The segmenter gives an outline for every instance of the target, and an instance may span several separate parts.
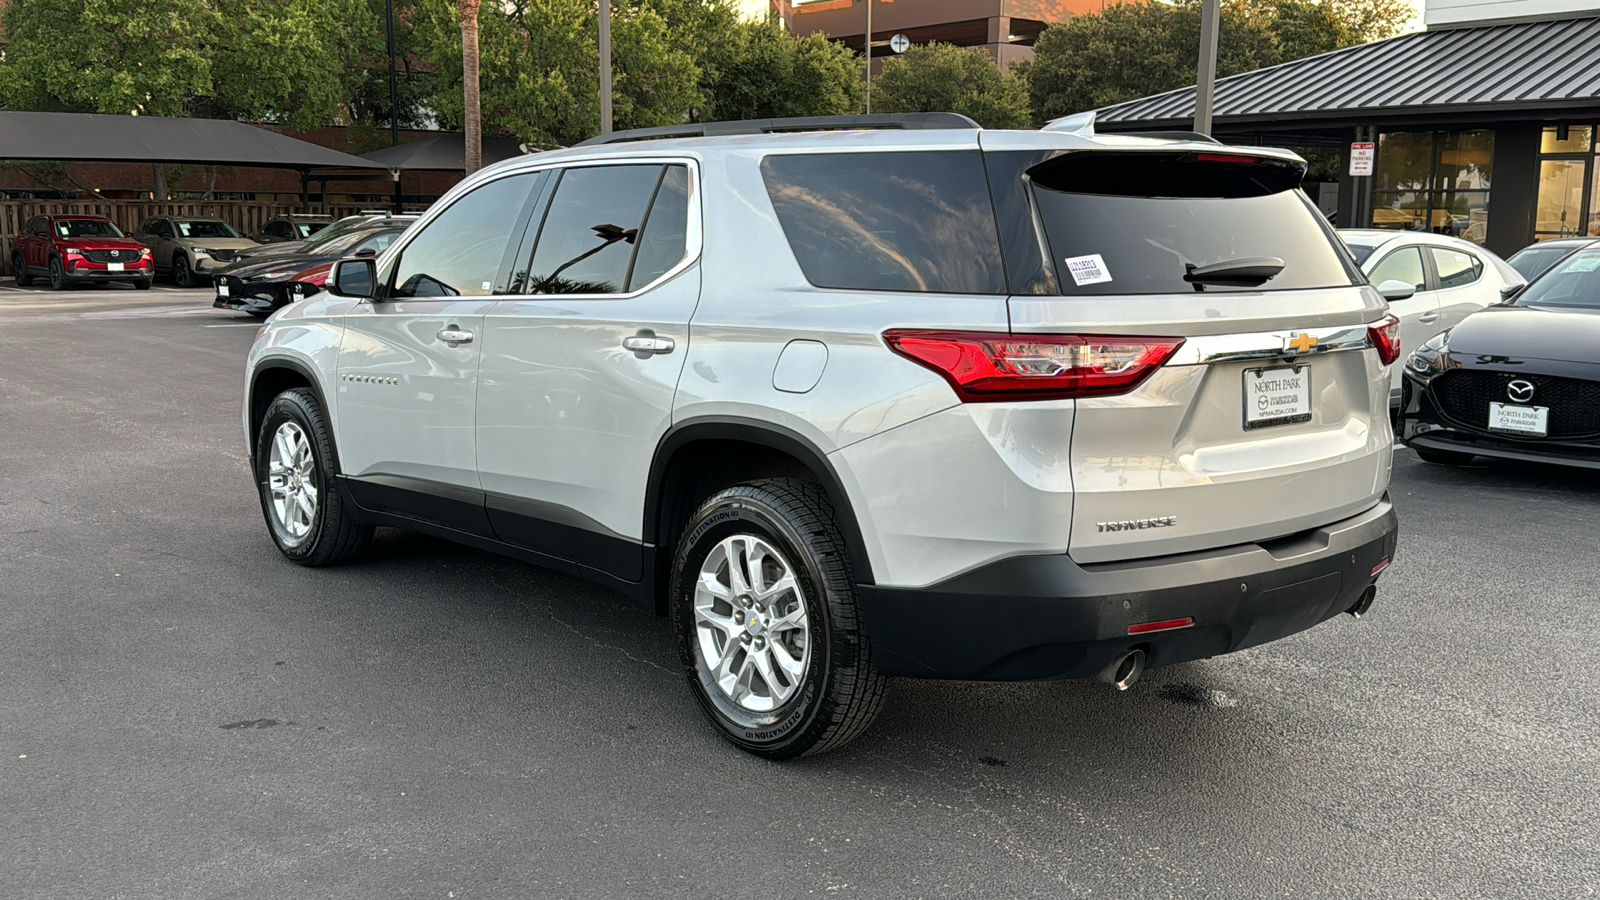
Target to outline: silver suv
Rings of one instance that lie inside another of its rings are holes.
[[[363,549],[376,525],[406,528],[507,554],[618,589],[672,619],[688,681],[711,721],[735,745],[773,759],[837,748],[867,728],[882,704],[886,675],[1010,681],[1098,677],[1126,688],[1144,669],[1250,648],[1367,606],[1395,547],[1387,373],[1397,351],[1397,321],[1299,189],[1304,161],[1284,151],[1067,131],[986,131],[955,115],[691,127],[700,137],[639,133],[503,162],[465,179],[378,258],[340,261],[325,291],[276,313],[249,353],[243,418],[266,521],[281,552],[308,567],[338,563]]]

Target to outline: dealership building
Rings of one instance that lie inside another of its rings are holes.
[[[1340,226],[1410,229],[1457,235],[1507,255],[1534,241],[1577,235],[1600,235],[1600,140],[1600,0],[1426,0],[1426,31],[1336,51],[1218,80],[1212,134],[1228,143],[1338,148],[1342,156],[1337,184],[1329,185],[1322,202]],[[1101,132],[1143,132],[1192,128],[1195,88],[1189,87],[1098,110],[1095,125]]]

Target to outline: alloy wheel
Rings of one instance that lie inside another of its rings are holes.
[[[811,633],[806,603],[791,565],[769,542],[750,534],[737,534],[720,541],[702,563],[696,584],[693,605],[699,664],[725,698],[749,712],[770,712],[792,699],[804,680],[811,661]]]
[[[300,426],[291,420],[281,424],[274,434],[269,454],[267,475],[271,509],[275,525],[291,543],[299,543],[305,540],[314,527],[319,497],[316,481],[316,465],[311,443]]]

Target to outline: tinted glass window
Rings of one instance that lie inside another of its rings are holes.
[[[1376,286],[1392,280],[1400,281],[1414,285],[1419,290],[1426,290],[1426,281],[1421,254],[1417,247],[1404,247],[1396,250],[1388,255],[1375,266],[1369,276],[1369,281]]]
[[[1367,260],[1371,257],[1377,248],[1376,245],[1365,245],[1361,244],[1347,243],[1347,247],[1351,254],[1358,264],[1365,264]]]
[[[1554,263],[1571,252],[1573,248],[1569,246],[1548,247],[1535,245],[1515,254],[1506,262],[1518,272],[1530,280]]]
[[[91,219],[87,220],[68,219],[55,221],[55,228],[57,236],[65,238],[88,237],[122,237],[123,233],[115,225],[108,221]]]
[[[997,294],[1006,293],[998,236],[982,159],[978,151],[938,151],[768,156],[762,163],[762,174],[785,235],[807,280],[818,287],[913,292]]]
[[[689,182],[687,166],[673,165],[666,168],[646,219],[627,285],[629,291],[645,287],[675,266],[686,255],[687,243]]]
[[[1570,306],[1592,308],[1600,308],[1600,249],[1586,249],[1560,262],[1531,284],[1515,301],[1517,306]]]
[[[328,226],[327,223],[313,222],[297,223],[298,237],[302,238],[306,238]]]
[[[1483,262],[1474,255],[1461,251],[1442,248],[1429,248],[1437,270],[1441,288],[1451,288],[1469,285],[1478,280],[1484,268]]]
[[[359,255],[369,250],[373,256],[387,249],[402,232],[398,230],[390,230],[364,236],[349,252]]]
[[[234,238],[238,237],[237,233],[224,222],[216,221],[200,220],[196,221],[178,221],[176,224],[180,235],[185,238]]]
[[[1036,182],[1034,193],[1064,295],[1183,293],[1249,290],[1276,290],[1345,286],[1355,283],[1334,241],[1300,191],[1288,190],[1263,196],[1166,198],[1111,196],[1056,191]],[[1190,283],[1183,278],[1191,269],[1254,257],[1273,257],[1283,260],[1286,267],[1259,287]]]
[[[647,208],[662,177],[662,165],[615,165],[564,170],[540,230],[530,266],[528,293],[614,294],[624,292]]]
[[[395,297],[425,297],[491,295],[501,264],[536,176],[530,173],[507,177],[483,185],[460,197],[430,223],[403,249],[391,282]]]

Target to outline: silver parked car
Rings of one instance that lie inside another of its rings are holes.
[[[1375,229],[1342,229],[1338,232],[1370,281],[1388,298],[1391,311],[1400,319],[1401,353],[1408,356],[1434,335],[1453,327],[1472,313],[1503,300],[1528,282],[1520,273],[1486,248],[1461,239],[1432,233]],[[1391,376],[1391,405],[1399,406],[1402,370],[1395,366]]]
[[[337,563],[363,550],[377,525],[403,527],[511,555],[621,590],[672,621],[688,684],[718,732],[742,749],[778,760],[838,747],[867,728],[881,705],[886,675],[1015,681],[1094,677],[1127,688],[1143,670],[1255,646],[1368,607],[1396,548],[1397,521],[1387,496],[1393,443],[1387,399],[1398,325],[1298,188],[1305,162],[1287,151],[1077,132],[986,131],[955,115],[779,122],[681,126],[707,136],[657,139],[651,130],[496,164],[465,179],[378,257],[337,262],[323,292],[287,306],[268,321],[250,351],[242,418],[268,530],[282,554],[308,567]]]
[[[179,287],[189,287],[208,282],[215,271],[231,263],[241,250],[258,246],[255,241],[241,236],[222,219],[175,216],[162,216],[149,219],[142,223],[132,237],[148,246],[157,273],[169,275]]]

